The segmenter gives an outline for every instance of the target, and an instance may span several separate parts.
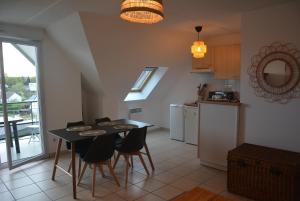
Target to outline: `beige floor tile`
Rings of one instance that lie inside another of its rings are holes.
[[[167,185],[169,186],[165,186],[153,192],[152,193],[166,200],[169,200],[177,196],[183,192],[183,190],[178,189],[174,187]]]
[[[193,180],[185,178],[180,178],[182,179],[177,180],[169,185],[171,185],[171,186],[175,187],[184,191],[188,191],[198,186],[199,184],[200,183],[196,182]]]
[[[53,181],[50,179],[42,181],[36,183],[37,186],[38,184],[38,187],[44,191],[55,188],[60,187],[64,187],[65,185],[70,183],[71,182],[67,182],[62,180],[57,180]]]
[[[126,200],[122,198],[115,194],[111,194],[109,195],[99,199],[99,201],[124,201]]]
[[[38,186],[34,184],[30,184],[32,185],[28,185],[24,187],[19,188],[12,190],[11,191],[11,192],[15,199],[18,199],[26,197],[30,195],[31,195],[41,192],[40,188],[38,188]]]
[[[18,199],[18,201],[51,201],[46,195],[45,193],[41,192],[24,198]]]
[[[5,185],[6,184],[0,183],[0,193],[7,192],[8,190]]]
[[[150,192],[154,191],[166,185],[167,184],[160,182],[162,181],[156,180],[152,178],[153,179],[147,179],[143,181],[136,184],[135,185],[144,190]]]
[[[32,184],[33,184],[33,182],[30,178],[26,177],[22,178],[13,180],[6,181],[5,184],[7,188],[11,190],[25,186]]]
[[[48,190],[45,191],[45,192],[50,199],[55,200],[56,200],[69,195],[72,195],[72,184],[69,184],[69,185],[62,187],[58,187]],[[79,186],[77,186],[77,193],[82,192],[80,191],[88,190]]]
[[[4,182],[8,181],[22,178],[27,177],[27,175],[22,171],[18,171],[14,172],[11,172],[0,174],[0,179]],[[0,171],[0,172],[1,173],[3,170]]]
[[[105,188],[109,189],[112,192],[116,192],[121,190],[125,188],[125,181],[123,180],[119,180],[120,184],[120,187],[116,185],[117,184],[112,181],[106,182],[100,185],[103,186]],[[133,184],[128,183],[127,186],[128,187],[129,187]]]
[[[51,179],[52,175],[52,171],[46,171],[48,172],[36,173],[38,174],[29,175],[29,176],[34,182],[38,182],[46,180]],[[62,175],[66,175],[65,174],[58,170],[56,172],[56,177],[58,177]]]
[[[135,200],[141,197],[146,195],[147,194],[149,193],[135,186],[131,186],[127,188],[117,192],[118,196],[119,196],[124,199],[127,200],[132,201],[130,200]]]
[[[1,201],[11,201],[15,200],[11,193],[9,192],[4,192],[0,193],[0,195]]]
[[[164,172],[162,173],[157,175],[153,177],[153,178],[162,182],[168,184],[173,182],[179,178],[180,178],[180,176],[173,174],[172,174],[168,172]]]
[[[190,179],[200,184],[201,184],[207,181],[215,176],[216,174],[212,172],[208,171],[205,169],[200,168],[200,169],[195,170],[190,174],[185,176],[185,178]]]
[[[163,201],[165,200],[153,194],[147,194],[147,195],[142,197],[137,200],[138,201]]]
[[[107,189],[102,186],[96,186],[95,191],[95,197],[92,197],[92,193],[91,189],[85,190],[78,193],[78,198],[89,200],[95,200],[102,199],[106,196],[110,195],[112,192],[108,189]]]
[[[210,179],[206,182],[200,185],[200,186],[205,188],[211,191],[219,194],[220,193],[224,192],[226,189],[227,188],[226,175],[217,175]]]
[[[169,171],[168,172],[172,174],[174,174],[178,176],[185,176],[189,174],[194,170],[185,166],[180,166],[175,168],[174,168]]]

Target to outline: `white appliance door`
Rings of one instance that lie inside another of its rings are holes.
[[[184,126],[183,109],[183,105],[179,105],[171,104],[170,107],[170,138],[173,139],[183,141],[184,139]]]
[[[185,119],[184,118],[185,126],[184,124],[185,132],[185,142],[190,144],[197,145],[198,145],[198,108],[194,107],[185,107],[184,113]]]

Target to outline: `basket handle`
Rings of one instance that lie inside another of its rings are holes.
[[[271,167],[270,170],[271,175],[275,176],[279,176],[282,175],[282,171],[275,167]]]

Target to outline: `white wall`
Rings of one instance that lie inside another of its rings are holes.
[[[300,152],[300,137],[299,133],[300,129],[299,119],[300,109],[300,99],[291,100],[288,104],[268,103],[262,98],[255,96],[254,91],[249,85],[249,78],[247,74],[247,70],[251,64],[251,57],[258,53],[259,49],[264,46],[276,41],[287,42],[291,42],[300,50],[300,28],[299,24],[300,14],[300,2],[296,1],[278,6],[258,10],[243,14],[242,19],[241,37],[242,45],[242,50],[241,88],[241,100],[245,105],[242,115],[241,130],[246,142],[295,151]]]
[[[55,152],[56,144],[52,142],[54,137],[46,131],[53,129],[64,128],[67,122],[76,121],[82,120],[81,86],[81,80],[80,73],[77,69],[75,64],[69,61],[68,59],[59,48],[55,46],[53,42],[48,37],[44,37],[42,44],[42,63],[41,67],[42,85],[44,106],[45,120],[46,124],[44,128],[46,132],[43,134],[47,137],[48,145],[48,152],[50,153]]]

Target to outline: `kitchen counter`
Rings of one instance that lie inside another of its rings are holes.
[[[224,105],[235,106],[239,106],[242,104],[239,102],[233,102],[219,101],[211,101],[205,100],[207,101],[199,101],[200,104],[204,104],[202,103],[207,104],[213,104]]]

